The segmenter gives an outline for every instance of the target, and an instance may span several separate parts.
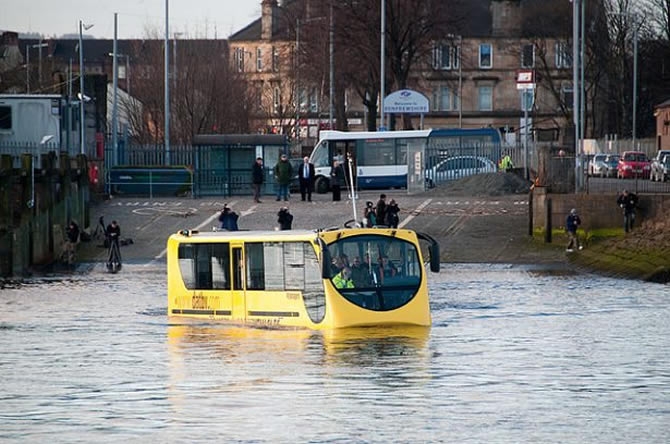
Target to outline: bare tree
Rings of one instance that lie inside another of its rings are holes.
[[[367,109],[367,125],[370,130],[376,129],[377,109],[380,90],[380,61],[381,41],[380,37],[381,7],[379,0],[342,0],[332,3],[335,26],[335,73],[336,95],[335,99],[338,128],[344,120],[344,89],[354,90]],[[385,90],[402,89],[416,85],[411,74],[423,58],[428,57],[433,41],[455,31],[457,24],[461,22],[466,2],[462,0],[386,0],[386,43],[385,60],[386,68]],[[305,39],[320,43],[306,50],[314,50],[312,59],[324,60],[323,43],[328,41],[322,33],[329,28],[326,23],[312,31],[314,36]],[[318,6],[312,6],[313,16],[329,17],[330,2],[321,2]],[[327,63],[321,63],[319,71],[312,73],[312,80],[326,79],[328,75]]]
[[[177,50],[178,67],[172,67],[170,91],[171,112],[170,133],[171,142],[188,144],[194,135],[204,133],[249,133],[251,112],[246,85],[238,75],[234,73],[229,64],[227,42],[223,40],[180,40]],[[127,115],[131,134],[138,143],[164,143],[164,41],[158,38],[137,42],[131,49],[131,58],[138,61],[133,65],[133,96],[122,104]]]
[[[670,0],[647,0],[646,11],[646,15],[650,20],[657,32],[658,37],[666,42],[670,41]]]

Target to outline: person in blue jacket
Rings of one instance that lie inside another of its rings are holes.
[[[224,207],[220,214],[218,219],[221,224],[221,228],[228,231],[238,231],[238,227],[237,220],[239,219],[239,215],[233,211],[225,204]]]
[[[580,250],[583,248],[580,244],[577,232],[578,227],[581,225],[581,220],[578,214],[577,215],[577,210],[573,208],[570,212],[566,219],[566,230],[569,238],[569,242],[566,249],[567,252],[574,252],[574,247]]]

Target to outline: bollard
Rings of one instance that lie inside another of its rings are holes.
[[[528,225],[528,235],[532,237],[533,235],[533,191],[529,191],[528,210],[529,218]]]
[[[552,243],[552,201],[549,197],[546,201],[545,228],[545,243]]]

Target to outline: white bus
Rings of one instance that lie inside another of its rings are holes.
[[[500,157],[501,137],[500,132],[493,128],[478,128],[476,129],[440,129],[375,132],[356,132],[324,131],[320,132],[320,139],[311,154],[310,161],[315,167],[315,190],[322,194],[329,190],[330,169],[335,158],[352,159],[354,186],[358,189],[411,188],[422,190],[426,187],[425,173],[444,160],[453,159],[457,156],[463,161],[466,157],[490,159],[494,166]],[[351,180],[346,163],[344,165],[348,180]]]

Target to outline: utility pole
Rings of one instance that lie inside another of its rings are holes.
[[[109,160],[106,162],[109,166],[113,166],[117,165],[118,141],[118,13],[114,13],[114,30],[113,53],[113,99],[112,122],[112,154],[111,165],[110,165]]]
[[[164,69],[165,73],[164,82],[164,88],[165,92],[164,99],[165,116],[164,123],[165,157],[165,165],[170,166],[170,93],[169,70],[169,0],[165,0],[165,30],[164,53]]]
[[[85,71],[84,67],[83,46],[83,29],[88,30],[94,25],[84,25],[83,21],[79,19],[79,60],[80,82],[80,153],[85,155],[85,114],[84,105],[87,99],[84,93],[84,75]]]
[[[384,118],[384,110],[385,82],[385,29],[386,25],[385,12],[385,0],[381,0],[381,28],[380,37],[381,41],[380,58],[380,129],[384,129],[385,125]]]
[[[580,2],[583,0],[572,0],[573,6],[573,98],[573,116],[575,147],[575,193],[581,190],[581,175],[583,168],[581,164],[582,160],[581,152],[580,129],[580,86],[579,77],[580,55],[579,51],[580,33]]]
[[[330,85],[329,92],[329,129],[334,130],[334,96],[335,92],[334,85],[334,28],[333,7],[332,0],[331,0],[329,14],[330,14],[329,33],[329,81]]]
[[[301,105],[300,94],[300,85],[299,81],[300,65],[300,20],[299,16],[296,20],[296,32],[295,71],[295,104],[296,110],[295,125],[296,141],[300,142],[300,109]]]

